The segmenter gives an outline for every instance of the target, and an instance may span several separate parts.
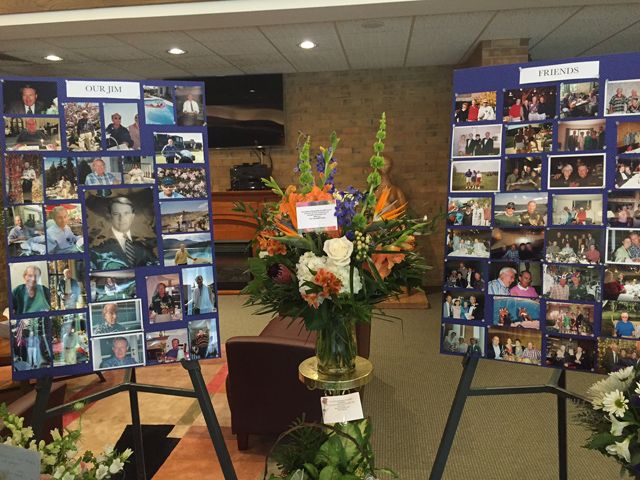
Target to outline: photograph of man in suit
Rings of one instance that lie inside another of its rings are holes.
[[[117,337],[113,340],[112,347],[112,355],[106,359],[102,360],[99,367],[101,369],[135,365],[140,363],[132,357],[129,351],[129,343],[126,337]]]
[[[136,209],[133,202],[125,196],[117,196],[109,200],[107,211],[107,222],[111,225],[105,232],[106,239],[92,249],[92,262],[98,270],[109,270],[117,268],[128,268],[152,265],[158,264],[158,259],[152,248],[144,239],[133,236],[131,231],[136,215]]]
[[[25,115],[46,114],[46,106],[41,102],[37,100],[38,96],[36,88],[28,84],[20,88],[19,92],[21,100],[17,100],[9,104],[7,108],[6,113],[21,115]]]

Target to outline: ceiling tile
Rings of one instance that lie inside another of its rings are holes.
[[[482,34],[479,40],[527,38],[531,39],[528,45],[533,46],[537,43],[577,11],[580,7],[562,7],[560,8],[542,8],[511,10],[505,10],[498,12]]]
[[[351,67],[356,69],[402,67],[411,29],[412,16],[402,18],[388,18],[376,20],[369,20],[340,22],[336,24]]]
[[[582,54],[589,55],[595,55],[630,52],[637,52],[638,48],[638,40],[640,37],[640,22],[619,33],[586,51]]]
[[[200,56],[212,53],[206,47],[183,32],[179,31],[164,31],[162,32],[152,32],[125,34],[120,34],[118,38],[130,45],[143,51],[158,56],[163,56],[168,55],[167,50],[176,47],[180,48],[195,56]]]
[[[156,79],[160,79],[178,77],[185,77],[190,76],[190,73],[161,60],[157,59],[150,60],[137,60],[119,61],[117,66],[126,72],[141,78]]]
[[[168,59],[168,63],[185,70],[194,75],[203,76],[228,75],[238,75],[243,73],[243,72],[215,54],[209,54],[205,56],[193,56],[188,54],[181,56],[175,56],[174,58]]]
[[[127,45],[116,37],[109,35],[80,35],[78,36],[54,37],[47,38],[48,42],[54,45],[62,48],[77,49],[82,48],[105,47],[119,47]]]
[[[226,55],[225,57],[228,61],[247,74],[272,73],[290,73],[295,72],[294,68],[281,54],[274,50],[274,53],[251,53],[235,55]]]
[[[83,54],[72,50],[58,48],[50,49],[37,45],[36,47],[32,46],[28,49],[20,50],[3,50],[3,53],[37,64],[43,64],[50,65],[53,63],[44,59],[45,56],[53,53],[63,58],[65,63],[79,63],[92,60]]]
[[[78,52],[95,61],[107,61],[105,62],[121,60],[146,59],[156,58],[154,56],[127,45],[116,47],[100,46],[102,47],[88,47],[72,51]]]
[[[298,71],[332,71],[348,69],[348,65],[333,23],[311,23],[309,24],[302,24],[284,25],[261,27],[262,31],[276,47]],[[308,50],[301,49],[297,44],[308,38],[317,44],[315,48]]]
[[[584,8],[570,18],[560,27],[531,49],[531,55],[534,60],[568,57],[577,55],[640,19],[640,5],[635,4],[595,6]]]
[[[208,48],[221,56],[255,54],[264,53],[269,54],[278,52],[258,28],[238,28],[236,29],[196,30],[188,32],[189,36],[197,40]]]
[[[493,16],[495,12],[470,13],[424,16],[416,17],[406,62],[406,66],[439,65],[450,65],[457,64],[474,43],[487,23]]]

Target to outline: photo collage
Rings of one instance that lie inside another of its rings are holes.
[[[71,375],[103,370],[220,356],[217,297],[214,267],[210,181],[204,113],[204,85],[199,82],[147,82],[79,81],[88,93],[81,97],[67,80],[4,78],[0,96],[4,126],[3,149],[5,234],[8,247],[11,337],[14,379],[21,380],[48,375]],[[105,83],[112,94],[104,96]]]
[[[607,373],[640,362],[640,80],[576,79],[495,89],[495,83],[518,77],[517,66],[486,67],[494,89],[453,89],[472,93],[454,93],[452,121],[449,193],[447,205],[441,348],[442,353],[463,354],[478,352],[485,358],[543,366]],[[455,72],[454,84],[471,85],[463,70]]]

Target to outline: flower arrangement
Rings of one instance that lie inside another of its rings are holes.
[[[640,371],[632,366],[610,373],[607,378],[599,381],[590,387],[587,393],[590,404],[586,404],[578,415],[578,421],[593,432],[584,448],[599,450],[602,453],[615,459],[621,466],[621,475],[625,471],[636,478],[640,478],[640,444],[637,439],[640,432]]]
[[[123,470],[126,462],[133,452],[129,448],[119,454],[111,447],[107,447],[105,451],[96,456],[91,450],[80,454],[77,445],[81,435],[81,428],[74,430],[67,430],[64,436],[56,429],[51,431],[53,442],[35,441],[32,427],[24,427],[24,418],[9,413],[6,404],[0,404],[0,431],[4,429],[9,430],[10,434],[5,437],[0,436],[0,443],[11,446],[28,449],[39,452],[41,457],[41,479],[72,480],[96,480],[109,479]],[[79,404],[78,409],[84,406]]]
[[[249,298],[247,304],[261,306],[257,313],[303,318],[307,329],[318,332],[317,349],[318,367],[322,374],[343,373],[355,366],[354,323],[369,322],[377,304],[408,289],[420,288],[427,267],[415,248],[415,235],[432,233],[435,221],[411,219],[406,212],[406,204],[401,205],[389,200],[390,189],[379,189],[382,181],[380,170],[385,166],[383,154],[387,120],[382,113],[373,148],[366,190],[362,191],[350,186],[342,190],[337,187],[335,181],[339,163],[335,156],[340,140],[334,131],[331,135],[329,148],[320,147],[313,166],[311,160],[311,140],[309,136],[299,150],[299,158],[296,170],[299,174],[298,185],[289,185],[283,190],[273,178],[262,180],[279,197],[279,201],[268,205],[259,213],[242,204],[237,204],[236,210],[255,214],[258,221],[258,231],[255,244],[258,254],[248,260],[253,279],[243,291]],[[335,205],[337,229],[302,231],[298,225],[298,207],[309,202],[323,202]]]

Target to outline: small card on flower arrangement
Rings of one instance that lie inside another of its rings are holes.
[[[298,227],[298,232],[327,231],[337,231],[337,218],[335,212],[336,206],[335,202],[327,201],[314,201],[312,202],[300,202],[296,204],[296,211]]]
[[[40,453],[32,450],[8,445],[0,444],[0,479],[5,480],[38,480],[40,477]]]
[[[364,418],[359,392],[349,394],[334,396],[326,396],[321,398],[321,403],[323,419],[324,424],[344,423]]]

